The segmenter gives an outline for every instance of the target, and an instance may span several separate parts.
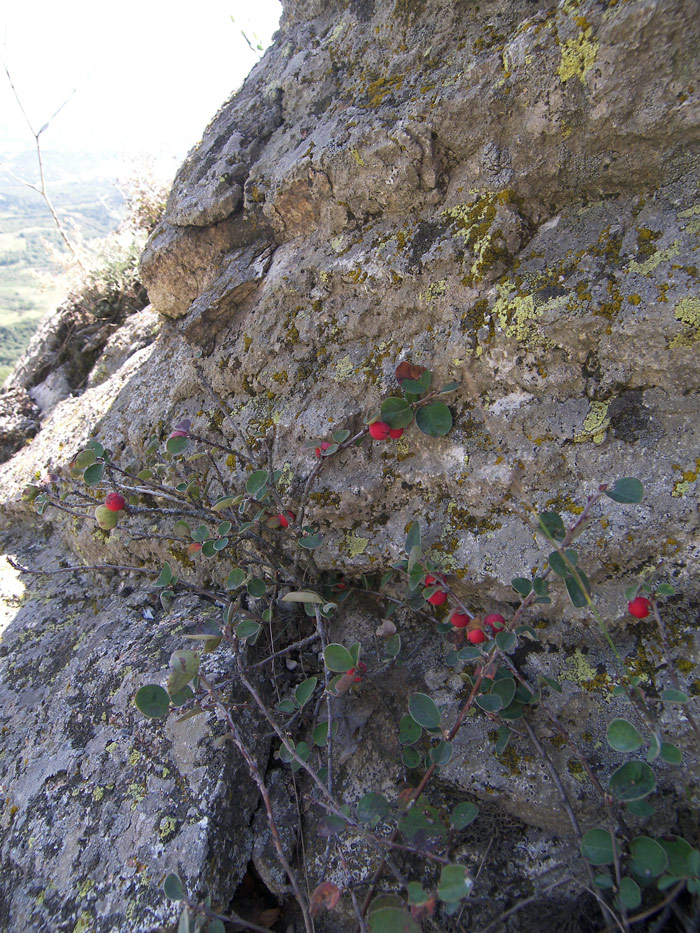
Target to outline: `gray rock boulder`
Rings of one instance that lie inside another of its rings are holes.
[[[693,0],[436,2],[287,2],[277,41],[215,118],[177,175],[165,215],[143,253],[141,272],[160,325],[155,341],[92,371],[83,394],[57,403],[37,436],[0,469],[5,529],[26,562],[49,569],[59,561],[159,567],[166,559],[193,586],[222,585],[230,565],[193,560],[136,511],[109,536],[55,508],[34,516],[20,493],[38,472],[61,471],[94,436],[122,463],[142,463],[152,436],[163,442],[181,419],[229,449],[212,454],[223,488],[241,490],[250,472],[235,451],[242,441],[284,471],[284,507],[295,510],[318,460],[303,445],[340,427],[358,432],[398,390],[394,369],[404,360],[431,368],[435,385],[460,383],[448,401],[454,424],[447,436],[428,437],[412,425],[399,441],[366,443],[328,459],[310,490],[305,519],[325,536],[309,568],[309,582],[376,575],[404,556],[406,528],[419,519],[429,556],[472,612],[513,614],[519,601],[510,581],[543,570],[550,548],[527,517],[532,512],[557,512],[572,525],[601,484],[636,476],[646,487],[642,503],[602,503],[580,539],[581,560],[617,652],[653,702],[671,684],[671,666],[690,697],[698,696],[698,534],[700,298],[698,292],[699,25]],[[191,887],[229,905],[250,861],[271,892],[284,897],[283,881],[238,757],[205,741],[205,733],[144,723],[130,701],[178,643],[173,628],[206,611],[190,602],[146,621],[142,603],[154,590],[135,581],[126,610],[107,584],[63,587],[48,577],[8,628],[6,702],[11,745],[2,780],[11,790],[3,871],[14,893],[3,920],[8,929],[73,928],[84,911],[86,928],[146,930],[175,916],[157,887],[165,871],[179,869]],[[589,916],[593,908],[574,884],[547,894],[549,868],[574,864],[579,849],[570,814],[584,831],[600,822],[601,798],[551,717],[540,707],[522,728],[501,755],[493,753],[500,726],[486,715],[468,717],[432,790],[446,811],[465,799],[479,802],[485,822],[456,839],[450,856],[481,879],[468,924],[485,928],[517,899],[537,894],[537,917],[524,909],[513,929],[540,930],[542,917]],[[364,682],[332,703],[338,730],[335,787],[350,805],[371,789],[395,800],[412,771],[402,763],[398,724],[415,692],[431,694],[449,726],[469,695],[468,668],[444,663],[449,646],[424,617],[397,612],[403,664],[384,667],[376,637],[377,605],[367,598],[334,616],[329,638],[346,646],[360,640],[370,672]],[[562,690],[545,689],[548,708],[605,784],[623,759],[606,744],[606,724],[631,712],[613,690],[623,675],[600,628],[571,603],[561,582],[527,617],[539,640],[522,639],[513,661],[532,684],[556,678]],[[309,801],[293,805],[267,733],[260,747],[289,855],[301,826],[308,883],[370,879],[376,864],[356,837],[343,856],[327,852],[321,816]],[[658,808],[644,832],[693,834],[698,761],[683,714],[659,705],[659,729],[683,751],[683,769],[657,762]],[[635,622],[626,611],[625,587],[645,579],[673,584],[676,593],[663,604],[671,656],[650,620]],[[354,916],[346,896],[338,912],[318,917],[318,929],[353,929]],[[315,647],[292,661],[306,671],[321,673]],[[110,783],[113,810],[105,818],[93,794]],[[296,682],[281,661],[268,690]],[[39,879],[61,878],[37,909]],[[59,628],[60,636],[40,625],[39,601]],[[30,826],[38,819],[46,840],[38,855]],[[75,704],[73,720],[52,700],[60,696]],[[175,820],[171,851],[157,836]],[[226,808],[241,784],[240,813]],[[26,551],[46,536],[46,552]]]

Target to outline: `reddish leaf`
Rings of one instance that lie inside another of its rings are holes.
[[[328,910],[332,910],[337,904],[339,900],[341,891],[335,884],[325,881],[318,885],[312,894],[310,902],[310,910],[311,916],[316,916],[324,907]]]
[[[436,903],[435,897],[431,897],[421,905],[415,905],[410,908],[412,917],[417,921],[422,921],[423,919],[432,915],[435,909]]]
[[[403,361],[397,366],[395,373],[395,377],[399,383],[407,379],[417,380],[426,371],[426,367],[412,364],[407,361]]]

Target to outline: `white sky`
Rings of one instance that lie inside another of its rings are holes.
[[[281,10],[279,0],[201,0],[197,3],[174,3],[161,0],[121,0],[117,3],[100,0],[7,0],[6,13],[0,13],[0,48],[29,117],[37,130],[76,88],[75,93],[41,138],[44,149],[106,150],[148,154],[181,161],[224,101],[240,84],[257,59],[241,35],[242,28],[255,45],[258,37],[265,48],[277,26]],[[0,74],[0,154],[30,148],[34,145],[2,70]]]

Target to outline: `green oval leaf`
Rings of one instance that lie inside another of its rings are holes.
[[[194,697],[194,693],[190,686],[186,685],[181,689],[170,695],[170,700],[173,707],[177,708],[185,704],[186,702]]]
[[[633,910],[640,906],[642,899],[640,888],[634,880],[628,877],[621,878],[616,904],[619,906],[629,910]]]
[[[627,809],[634,815],[645,818],[653,815],[655,811],[654,808],[648,801],[641,799],[642,800],[630,801],[627,805]]]
[[[540,528],[546,537],[555,540],[560,540],[564,538],[566,533],[566,529],[563,521],[560,515],[555,512],[546,511],[539,514],[538,519]]]
[[[526,578],[515,578],[510,582],[513,588],[520,596],[524,597],[528,596],[532,589],[532,581]]]
[[[321,747],[325,747],[328,743],[328,722],[324,721],[316,725],[312,733],[313,743]],[[333,738],[338,733],[339,724],[334,722],[332,732]]]
[[[409,769],[418,768],[422,760],[422,756],[418,750],[411,746],[407,746],[402,751],[402,761],[405,767]]]
[[[476,703],[480,708],[489,713],[498,713],[504,706],[503,701],[498,694],[483,694],[476,697]]]
[[[499,649],[505,653],[509,653],[513,651],[517,644],[517,636],[511,632],[501,632],[496,635],[495,641]]]
[[[590,593],[590,582],[582,570],[577,569],[578,578],[568,575],[565,579],[565,583],[569,597],[575,608],[584,608],[589,605]]]
[[[297,754],[305,763],[308,759],[311,751],[310,747],[307,743],[302,741],[297,744],[296,749]],[[291,760],[291,771],[298,771],[302,766],[300,762],[296,760]]]
[[[353,658],[349,651],[342,645],[333,643],[328,645],[324,652],[324,659],[329,671],[344,673],[354,666]]]
[[[250,618],[239,623],[236,628],[236,635],[239,639],[244,640],[253,639],[257,637],[261,629],[261,625]]]
[[[304,706],[306,702],[310,699],[315,689],[318,682],[318,678],[314,676],[307,679],[298,685],[295,690],[295,698],[297,703],[300,708]]]
[[[448,741],[443,741],[431,749],[429,755],[430,761],[437,766],[442,766],[446,764],[451,760],[453,752],[453,745]]]
[[[666,702],[673,702],[683,704],[689,702],[689,696],[685,693],[676,689],[667,689],[662,692],[662,699]]]
[[[672,743],[662,742],[660,750],[660,756],[663,761],[669,764],[678,765],[682,763],[682,753],[680,749]]]
[[[656,783],[653,771],[644,761],[632,761],[623,765],[612,774],[610,780],[610,789],[618,800],[626,801],[640,799],[647,796],[655,789]]]
[[[634,751],[640,747],[643,742],[643,738],[637,730],[630,722],[625,719],[619,718],[611,721],[607,728],[607,739],[608,743],[613,749],[623,752],[629,752]]]
[[[408,529],[405,541],[405,551],[409,556],[414,549],[415,548],[421,549],[421,531],[419,521],[412,521],[408,527]]]
[[[163,890],[166,896],[169,900],[176,901],[182,900],[185,896],[183,886],[181,880],[178,875],[174,873],[170,873],[165,877],[163,884]]]
[[[175,437],[170,437],[166,442],[166,449],[172,456],[178,456],[184,452],[188,446],[189,442],[189,437],[177,436]]]
[[[610,832],[601,828],[595,828],[586,833],[581,840],[581,854],[590,864],[595,866],[612,864],[614,861],[614,852],[612,838]]]
[[[305,549],[312,550],[320,546],[323,540],[323,535],[317,531],[316,533],[303,536],[302,538],[298,539],[299,546]]]
[[[141,688],[136,694],[134,700],[135,704],[141,713],[152,718],[159,718],[168,714],[170,704],[170,700],[168,694],[164,688],[158,685],[150,684]]]
[[[255,598],[260,598],[266,595],[267,587],[263,579],[254,577],[247,583],[247,590],[250,595]]]
[[[632,840],[630,847],[632,857],[631,870],[637,877],[644,881],[648,881],[659,876],[665,871],[668,864],[668,857],[662,846],[654,840],[646,836],[639,836]]]
[[[213,511],[217,512],[235,506],[241,502],[241,497],[237,496],[225,495],[216,500],[215,502],[211,507]]]
[[[83,475],[83,479],[86,485],[90,487],[94,487],[100,483],[102,479],[104,471],[104,463],[98,462],[99,463],[94,463],[85,470]]]
[[[236,567],[231,570],[226,581],[226,589],[235,589],[241,586],[245,580],[247,575],[241,568]]]
[[[421,927],[406,910],[396,907],[383,907],[369,914],[368,923],[370,933],[421,933]]]
[[[408,746],[412,745],[419,740],[422,734],[422,728],[411,716],[407,715],[402,717],[399,723],[399,741],[401,745]]]
[[[438,708],[430,696],[420,693],[412,695],[409,699],[409,713],[413,720],[420,725],[428,729],[439,728],[441,716]]]
[[[644,490],[643,484],[637,478],[623,478],[615,481],[612,490],[605,490],[605,495],[614,501],[625,504],[635,503],[639,503],[643,500]]]
[[[387,799],[381,794],[370,792],[362,797],[358,802],[357,807],[357,817],[362,822],[367,822],[374,826],[381,820],[388,816],[390,809]]]
[[[181,649],[175,651],[171,654],[169,664],[171,673],[168,678],[167,687],[168,694],[172,696],[182,689],[198,673],[199,667],[199,655],[190,649]]]
[[[457,805],[452,811],[451,820],[453,827],[457,830],[461,830],[474,821],[478,815],[479,811],[478,807],[474,803],[468,802],[464,802]]]
[[[441,900],[448,903],[452,903],[457,902],[469,894],[473,885],[473,881],[470,877],[468,871],[463,865],[452,864],[442,866],[441,877],[438,886],[438,895]]]
[[[425,406],[419,407],[416,413],[416,422],[420,430],[425,434],[432,437],[438,437],[446,435],[452,429],[452,416],[448,407],[442,402],[434,402]]]
[[[677,836],[675,839],[659,838],[656,840],[664,850],[668,858],[667,872],[674,877],[685,877],[688,872],[688,860],[694,851],[687,841]]]
[[[297,602],[306,603],[314,603],[320,605],[324,603],[323,598],[313,591],[306,591],[302,590],[288,593],[280,600],[283,602],[289,602],[293,603]]]
[[[256,470],[250,474],[246,482],[246,491],[252,496],[254,496],[268,483],[269,477],[268,471],[264,470]]]
[[[156,587],[164,587],[169,585],[173,578],[172,570],[169,563],[165,562],[156,581],[152,584]]]
[[[383,401],[380,409],[381,413],[381,420],[388,424],[390,428],[395,429],[406,428],[412,421],[414,416],[412,407],[403,399],[395,397],[389,397]]]

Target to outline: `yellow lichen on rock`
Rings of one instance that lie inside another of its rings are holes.
[[[611,401],[592,401],[590,405],[589,411],[584,420],[582,431],[573,438],[576,443],[580,443],[591,441],[595,444],[599,444],[604,441],[610,422],[608,410]]]
[[[557,72],[563,84],[574,77],[578,77],[582,83],[586,85],[586,76],[594,65],[598,51],[599,43],[597,39],[592,38],[592,30],[590,26],[575,38],[569,39],[561,47],[562,57]]]

